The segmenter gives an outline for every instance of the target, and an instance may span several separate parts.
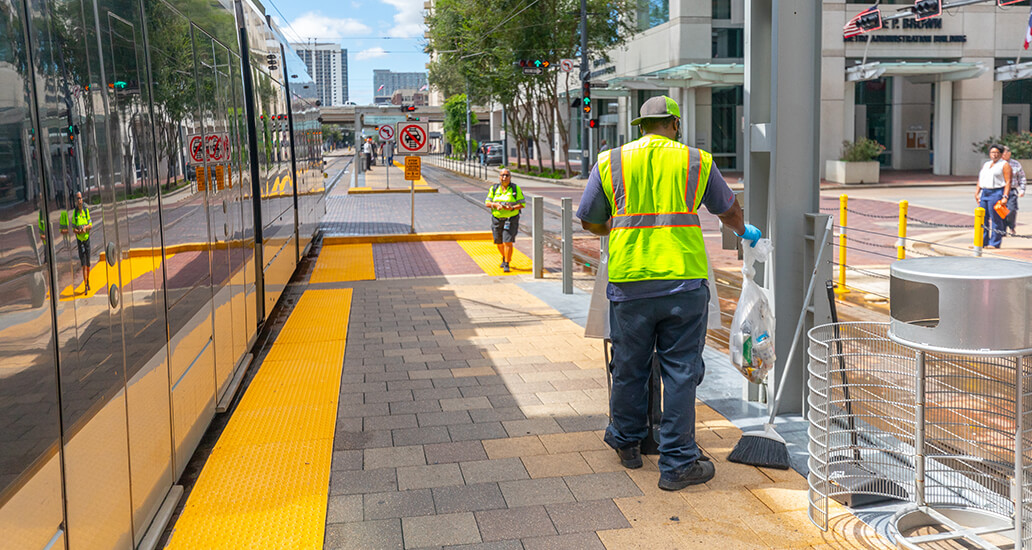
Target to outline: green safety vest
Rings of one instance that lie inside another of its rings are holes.
[[[712,166],[712,155],[661,136],[648,135],[621,147],[604,152],[598,155],[598,170],[612,214],[608,251],[609,280],[616,283],[649,280],[707,279],[708,274],[707,258],[698,213]]]
[[[91,224],[91,218],[88,207],[84,206],[82,212],[76,209],[73,213],[73,223],[75,228],[84,227]],[[89,232],[84,233],[77,233],[76,238],[80,241],[85,241],[89,240]]]
[[[518,204],[525,204],[525,198],[521,190],[515,184],[510,182],[507,188],[503,190],[501,184],[495,184],[489,190],[485,203],[494,202]],[[502,210],[492,208],[492,216],[500,218],[506,218],[513,217],[519,214],[521,210]]]

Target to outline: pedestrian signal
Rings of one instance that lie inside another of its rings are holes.
[[[941,16],[942,12],[942,4],[941,0],[916,0],[912,11],[916,20],[922,20]]]
[[[598,121],[594,119],[587,120],[587,124],[588,128],[592,128],[593,129],[597,127],[598,125]]]

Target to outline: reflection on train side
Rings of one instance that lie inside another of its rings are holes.
[[[142,540],[167,494],[184,469],[263,322],[293,272],[324,210],[318,109],[309,95],[288,92],[289,85],[310,81],[303,66],[271,72],[266,55],[294,54],[257,5],[156,0],[128,3],[113,0],[0,0],[0,527],[4,548],[132,548]],[[255,130],[256,155],[249,149],[249,116]],[[241,48],[239,29],[247,32],[250,51]],[[249,71],[254,90],[245,89],[243,71]]]

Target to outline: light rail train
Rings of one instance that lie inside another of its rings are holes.
[[[162,518],[181,492],[175,485],[218,408],[229,402],[257,334],[313,238],[325,206],[322,142],[315,88],[303,64],[256,0],[0,0],[0,548],[130,549],[149,545],[162,530]],[[82,270],[74,208],[78,192],[90,214],[88,286]]]

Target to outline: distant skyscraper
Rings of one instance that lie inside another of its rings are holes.
[[[427,85],[427,74],[424,72],[393,72],[389,70],[374,70],[373,81],[374,91],[373,95],[375,104],[390,104],[395,91],[401,89],[419,90]]]
[[[325,106],[339,105],[344,105],[349,99],[347,61],[347,50],[336,43],[296,43],[291,45],[305,63],[309,72],[316,84],[318,97]]]

